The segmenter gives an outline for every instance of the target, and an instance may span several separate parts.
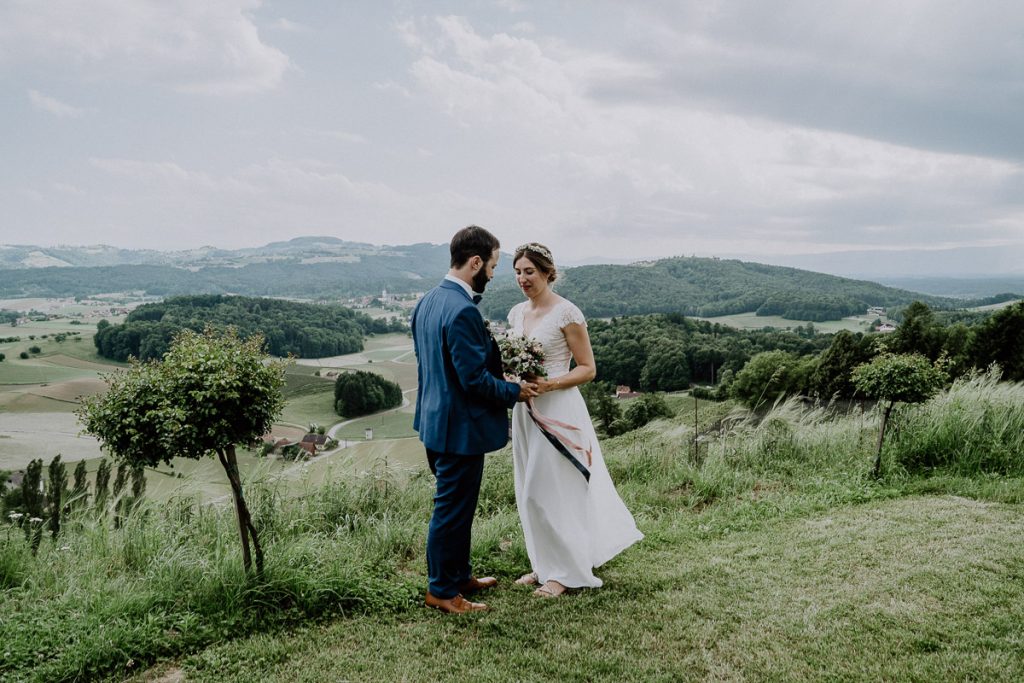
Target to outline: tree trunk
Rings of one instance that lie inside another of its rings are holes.
[[[880,478],[881,474],[881,452],[888,419],[894,406],[895,401],[890,401],[884,412],[881,426],[877,444],[875,461],[873,471],[874,478]]]
[[[263,573],[263,555],[257,532],[252,522],[250,513],[244,500],[234,445],[230,445],[222,450],[218,450],[218,456],[227,474],[232,490],[236,511],[243,553],[243,565],[247,574],[251,572],[252,562],[250,544],[250,536],[256,556],[256,570],[258,575]]]

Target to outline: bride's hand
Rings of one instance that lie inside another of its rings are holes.
[[[533,380],[537,387],[538,393],[543,394],[558,388],[556,382],[550,380],[542,377],[543,378],[537,378]]]

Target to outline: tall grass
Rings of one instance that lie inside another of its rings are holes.
[[[47,537],[34,558],[20,531],[0,538],[0,652],[0,680],[72,681],[132,667],[222,639],[311,618],[371,610],[398,611],[418,602],[422,588],[418,575],[425,520],[429,514],[430,490],[423,477],[402,482],[380,473],[366,478],[329,483],[288,501],[264,485],[249,486],[253,512],[266,540],[267,566],[262,577],[247,577],[242,570],[236,523],[231,508],[205,506],[184,498],[162,506],[144,505],[132,512],[120,528],[84,515],[71,519],[56,543]],[[408,571],[408,562],[416,561],[416,571]]]
[[[959,379],[947,390],[923,405],[903,407],[894,415],[892,437],[886,452],[893,463],[911,472],[938,470],[960,475],[974,475],[984,473],[1024,475],[1024,384],[1000,382],[995,371]]]

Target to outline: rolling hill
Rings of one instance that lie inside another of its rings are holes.
[[[822,321],[863,313],[869,306],[894,307],[920,300],[935,308],[953,308],[964,304],[951,299],[927,295],[877,284],[792,268],[713,258],[677,257],[628,265],[593,265],[567,269],[557,283],[557,291],[577,304],[588,316],[603,317],[652,313],[672,313],[709,317],[755,311],[762,315],[777,315],[788,319]],[[481,304],[487,317],[499,318],[523,296],[513,284],[497,283]]]

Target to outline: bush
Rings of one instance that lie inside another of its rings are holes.
[[[730,396],[754,408],[773,403],[784,397],[797,395],[804,392],[814,365],[814,358],[801,358],[791,353],[783,351],[767,351],[755,355],[736,375],[730,387]]]
[[[625,410],[622,417],[614,420],[606,427],[606,431],[609,436],[617,436],[642,427],[655,419],[665,417],[672,417],[674,413],[666,402],[663,395],[658,393],[648,393],[630,403]]]
[[[23,351],[19,353],[19,358],[23,359],[27,359],[30,357],[29,356],[28,352],[24,351]]]

